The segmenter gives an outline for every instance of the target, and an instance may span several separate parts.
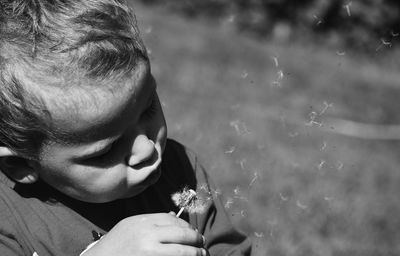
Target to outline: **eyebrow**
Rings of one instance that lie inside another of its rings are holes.
[[[111,147],[114,142],[121,138],[123,134],[120,134],[101,140],[95,142],[86,149],[81,153],[76,158],[80,160],[83,159],[88,159],[94,157],[99,156],[106,152]],[[152,84],[152,88],[149,91],[147,97],[146,95],[147,100],[151,100],[154,96],[157,90],[157,84],[154,80],[154,76],[150,73],[146,75],[146,84],[150,82]]]

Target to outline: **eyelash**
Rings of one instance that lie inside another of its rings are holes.
[[[150,105],[148,107],[142,114],[141,117],[142,119],[147,120],[151,119],[156,113],[157,111],[157,107],[156,103],[155,98],[153,98]]]
[[[156,103],[155,98],[153,98],[150,104],[141,115],[141,119],[148,120],[149,120],[155,115],[157,111],[157,107]],[[116,142],[114,142],[107,151],[102,154],[95,157],[97,159],[102,159],[110,154],[112,151]]]
[[[116,141],[112,143],[107,151],[103,152],[102,154],[95,157],[95,159],[101,160],[102,159],[107,156],[112,152],[116,142],[118,141]]]

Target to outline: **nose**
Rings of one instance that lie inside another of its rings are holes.
[[[147,160],[151,159],[153,157],[156,150],[155,147],[154,142],[151,140],[145,135],[139,134],[134,140],[131,151],[127,158],[127,164],[132,167],[133,166],[143,163]]]

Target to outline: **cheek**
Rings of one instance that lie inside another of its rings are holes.
[[[84,201],[91,200],[92,197],[100,196],[104,194],[113,193],[119,188],[123,187],[126,182],[126,173],[122,167],[118,166],[108,169],[97,169],[92,167],[76,166],[69,166],[69,168],[60,169],[60,168],[44,169],[41,174],[42,179],[51,186],[70,196]]]

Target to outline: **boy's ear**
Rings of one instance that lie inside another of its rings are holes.
[[[15,181],[20,183],[27,184],[32,184],[38,180],[39,176],[36,170],[29,165],[29,160],[19,156],[14,152],[9,149],[9,148],[4,146],[0,146],[0,169],[8,176]]]

